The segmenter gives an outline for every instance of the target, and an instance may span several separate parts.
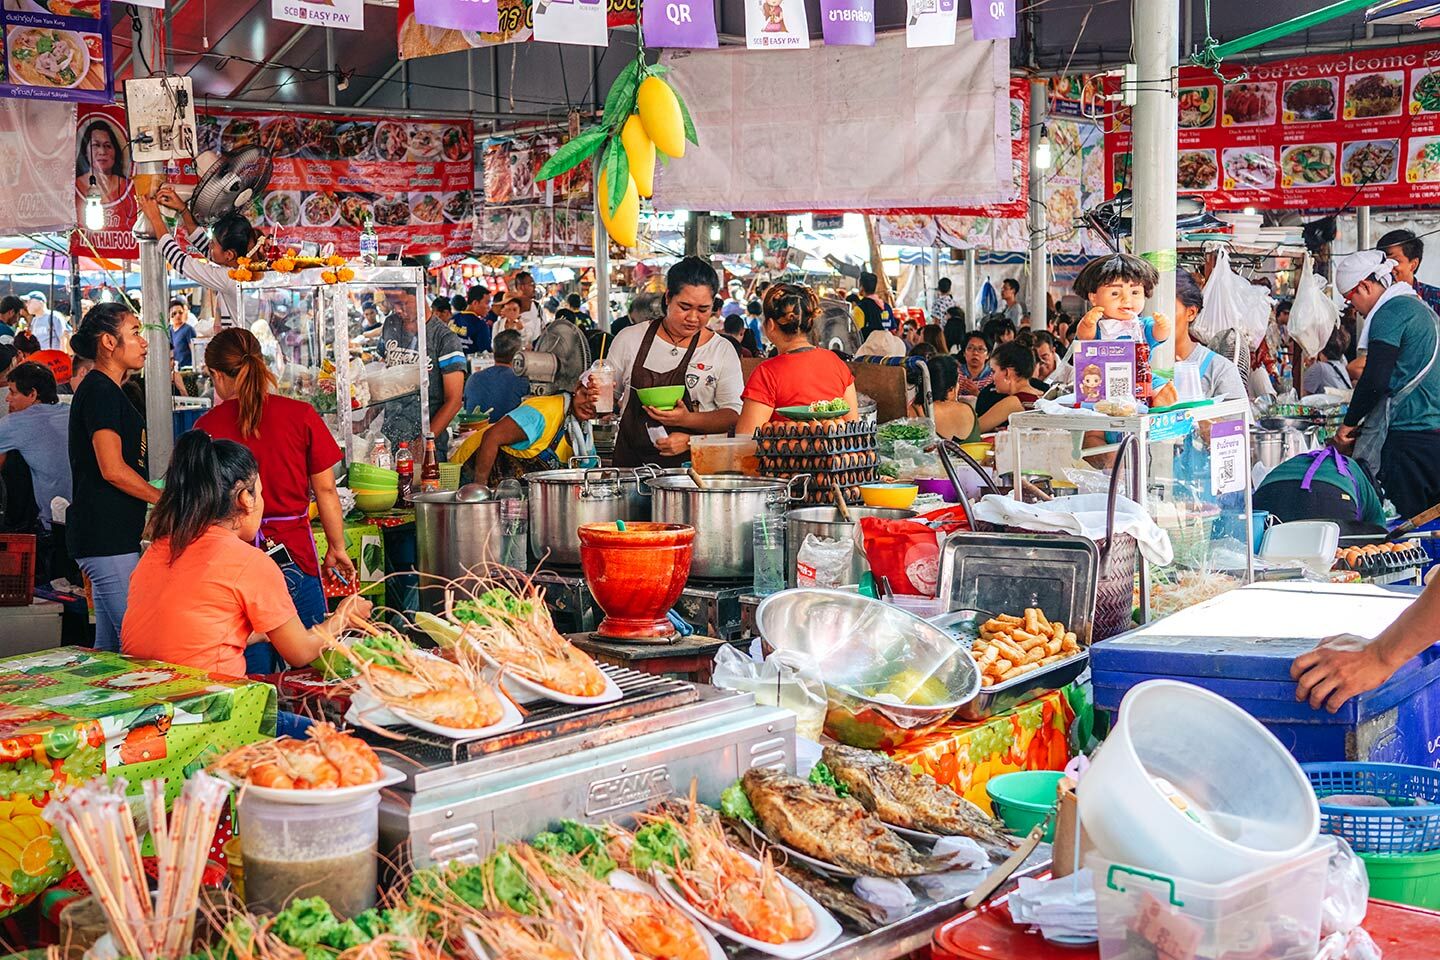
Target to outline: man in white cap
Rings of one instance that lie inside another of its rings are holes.
[[[1377,473],[1387,495],[1402,516],[1414,516],[1440,500],[1440,372],[1440,320],[1406,282],[1393,278],[1396,262],[1380,251],[1370,250],[1352,254],[1339,261],[1335,286],[1362,318],[1361,328],[1369,331],[1369,351],[1342,426],[1336,434],[1335,446],[1350,454],[1365,431],[1385,431],[1383,436],[1367,437],[1359,458]],[[1364,447],[1383,443],[1378,456]],[[1383,404],[1388,404],[1388,424],[1383,422]]]
[[[26,295],[29,329],[39,342],[41,349],[61,349],[64,336],[68,333],[68,326],[64,317],[49,309],[45,295],[41,291],[35,290]]]

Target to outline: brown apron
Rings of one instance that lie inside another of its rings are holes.
[[[638,396],[632,396],[625,405],[617,430],[613,464],[620,467],[637,467],[648,463],[663,467],[682,466],[690,457],[685,453],[667,456],[660,454],[648,434],[648,428],[658,424],[646,414]],[[643,339],[629,375],[629,387],[631,391],[643,388],[685,385],[688,368],[699,343],[701,331],[693,337],[678,365],[668,373],[657,373],[644,366],[662,320],[655,320],[650,326]],[[687,385],[680,401],[688,410],[692,407]]]

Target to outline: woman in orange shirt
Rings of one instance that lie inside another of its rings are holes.
[[[246,644],[268,638],[285,661],[298,666],[310,663],[319,655],[326,640],[340,632],[350,614],[369,615],[370,603],[358,597],[347,597],[333,616],[309,629],[302,625],[277,562],[253,545],[265,510],[258,465],[249,450],[234,441],[212,439],[202,431],[192,429],[178,440],[165,480],[165,487],[152,513],[147,534],[152,543],[135,568],[130,585],[130,599],[121,630],[121,651],[128,655],[185,665],[227,676],[244,676]]]

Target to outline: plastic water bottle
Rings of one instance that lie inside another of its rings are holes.
[[[366,217],[359,242],[360,258],[363,265],[369,267],[375,266],[379,259],[379,239],[374,227],[372,218]]]
[[[766,596],[783,590],[786,586],[786,521],[783,515],[777,516],[769,511],[755,518],[752,535],[754,560],[753,591],[757,596]]]
[[[377,438],[372,448],[370,458],[372,465],[378,468],[393,469],[393,463],[387,439],[382,436]]]
[[[507,478],[496,487],[495,496],[498,501],[501,526],[500,562],[510,568],[522,571],[528,569],[528,511],[523,487],[518,480]]]

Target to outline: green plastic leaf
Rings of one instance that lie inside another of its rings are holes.
[[[612,217],[625,196],[629,173],[628,159],[618,136],[611,139],[610,147],[605,159],[605,172],[608,189],[607,206],[607,214]]]
[[[657,159],[662,166],[668,167],[671,159],[667,154],[657,148],[656,151],[656,155]]]
[[[573,169],[600,149],[604,144],[608,131],[602,126],[597,126],[583,132],[560,147],[546,162],[537,174],[536,181],[545,181],[561,175]]]
[[[618,131],[625,120],[633,111],[636,94],[641,79],[642,61],[637,59],[630,62],[617,77],[607,95],[602,114],[603,120],[606,125]]]
[[[698,140],[697,135],[691,115],[683,98],[681,98],[677,92],[675,96],[681,112],[684,130],[685,139],[691,143],[698,146]]]

